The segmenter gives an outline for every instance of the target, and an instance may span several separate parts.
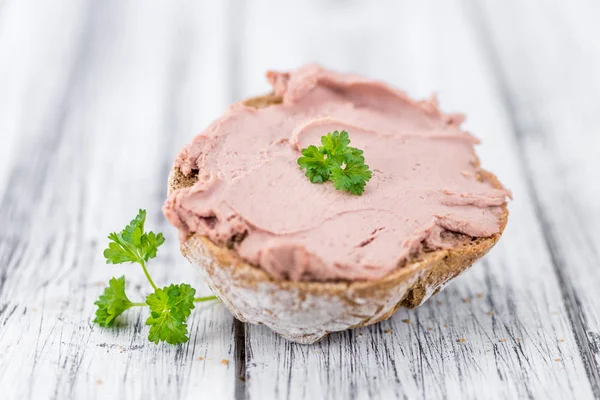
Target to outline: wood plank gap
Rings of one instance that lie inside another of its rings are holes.
[[[558,280],[562,299],[564,301],[567,314],[587,376],[595,398],[600,400],[600,369],[593,355],[593,349],[594,344],[589,341],[586,332],[587,321],[581,306],[581,302],[568,276],[563,272],[563,268],[566,264],[563,255],[556,245],[556,238],[549,223],[549,219],[543,208],[533,180],[533,171],[527,160],[523,139],[525,134],[514,103],[511,98],[506,76],[500,65],[501,61],[490,31],[487,27],[480,3],[469,1],[466,15],[475,30],[475,36],[487,64],[494,77],[501,102],[508,113],[508,118],[515,141],[520,168],[523,173],[533,205],[535,215],[541,225],[543,239],[551,260],[553,270]]]
[[[245,332],[246,328],[246,324],[234,318],[235,357],[235,368],[236,372],[235,391],[235,400],[243,400],[247,398],[246,383],[246,336]]]
[[[229,89],[230,102],[234,102],[239,101],[241,96],[242,74],[243,68],[241,64],[242,60],[242,37],[245,9],[244,2],[238,2],[234,0],[229,0],[227,4],[228,26],[228,43],[227,41],[229,59],[228,68]],[[246,324],[234,318],[235,358],[235,380],[234,385],[235,389],[234,394],[235,400],[243,400],[248,398],[246,384]]]

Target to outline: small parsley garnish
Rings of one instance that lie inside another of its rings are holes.
[[[321,183],[331,180],[337,190],[343,190],[360,196],[364,191],[366,183],[371,179],[372,174],[365,162],[362,150],[349,146],[350,140],[346,131],[335,131],[321,137],[321,146],[317,147],[313,145],[301,150],[302,156],[297,161],[300,169],[306,170],[305,176],[313,183]]]
[[[184,283],[178,285],[172,284],[161,289],[156,286],[149,274],[145,263],[156,256],[158,248],[164,243],[163,233],[145,232],[144,227],[146,216],[146,210],[139,210],[138,215],[119,233],[114,232],[109,235],[110,242],[104,254],[107,264],[119,264],[128,262],[140,264],[147,279],[155,292],[147,296],[145,303],[134,303],[129,300],[125,292],[125,277],[112,278],[104,292],[94,304],[97,306],[95,322],[103,327],[110,327],[114,325],[116,318],[129,308],[136,306],[146,306],[150,308],[151,316],[145,321],[150,327],[148,339],[157,344],[162,340],[173,345],[189,341],[186,321],[194,307],[194,303],[218,299],[214,296],[195,298],[196,290],[189,285]]]

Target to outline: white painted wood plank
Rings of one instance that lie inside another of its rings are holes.
[[[567,3],[557,2],[543,5],[547,18],[540,18],[538,11],[543,4],[532,2],[523,7],[514,2],[506,2],[509,8],[521,7],[516,18],[492,2],[487,2],[484,13],[494,39],[488,44],[500,56],[499,73],[508,86],[506,97],[515,111],[514,123],[518,131],[519,144],[524,157],[541,218],[545,225],[545,237],[553,257],[553,262],[562,282],[562,294],[571,304],[571,316],[582,354],[586,360],[588,376],[594,385],[596,396],[600,396],[600,295],[597,288],[600,283],[600,243],[597,238],[597,227],[600,222],[600,127],[597,122],[600,109],[600,45],[598,41],[600,30],[597,21],[600,5],[594,2]],[[507,57],[511,52],[520,54],[520,58]],[[512,22],[510,31],[505,24],[509,18]],[[527,49],[536,48],[534,55]]]
[[[208,290],[179,254],[176,231],[166,224],[159,210],[166,195],[166,176],[176,150],[207,123],[228,101],[224,75],[228,62],[222,50],[224,11],[222,5],[190,2],[181,7],[165,3],[140,7],[133,2],[90,2],[77,8],[72,1],[41,7],[40,3],[10,2],[10,26],[4,26],[0,40],[0,70],[13,76],[9,93],[0,94],[1,119],[16,139],[5,192],[0,208],[0,388],[3,398],[145,398],[197,398],[209,393],[212,399],[234,399],[233,318],[221,305],[197,307],[189,321],[192,340],[184,346],[154,345],[147,340],[146,311],[130,310],[122,325],[111,331],[93,325],[94,302],[110,276],[126,274],[131,298],[140,299],[147,293],[147,282],[138,267],[105,265],[102,255],[107,233],[123,226],[141,207],[149,209],[148,228],[164,231],[168,240],[150,266],[156,283],[190,282],[204,295]]]
[[[484,261],[450,285],[445,291],[415,311],[401,310],[390,320],[370,328],[335,334],[313,347],[287,343],[263,327],[248,326],[247,331],[247,391],[250,399],[281,398],[299,399],[318,398],[522,398],[592,398],[592,393],[576,344],[546,246],[515,148],[509,117],[496,86],[495,78],[478,45],[471,22],[462,14],[460,2],[388,2],[384,5],[364,2],[336,3],[303,2],[292,9],[274,1],[261,1],[254,4],[245,21],[244,39],[244,96],[259,93],[267,88],[259,78],[264,70],[271,67],[290,68],[311,59],[342,70],[352,70],[387,80],[421,98],[439,90],[444,109],[466,111],[469,115],[467,127],[484,141],[479,150],[484,166],[495,172],[515,193],[509,225],[503,239]]]
[[[78,35],[83,29],[85,4],[69,7],[68,1],[60,1],[53,7],[49,5],[40,6],[31,2],[3,2],[0,7],[0,193],[2,193],[8,177],[15,152],[16,142],[24,133],[36,129],[28,122],[48,119],[57,111],[53,104],[56,100],[55,96],[62,90],[68,77],[69,71],[65,66],[73,62],[75,57],[74,46]],[[23,23],[28,20],[38,22],[46,15],[54,15],[59,10],[64,10],[61,17],[48,20],[43,24]],[[42,46],[43,41],[50,37],[54,40]],[[30,95],[33,90],[37,91],[37,96]]]

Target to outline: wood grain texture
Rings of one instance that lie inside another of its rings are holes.
[[[600,67],[600,46],[595,38],[600,37],[600,29],[592,16],[597,15],[600,8],[596,2],[577,3],[545,5],[546,14],[541,18],[534,3],[524,7],[516,20],[504,9],[498,9],[492,1],[479,9],[488,23],[481,36],[490,52],[489,57],[496,60],[496,75],[505,88],[503,95],[507,107],[512,109],[512,122],[517,141],[517,148],[524,162],[524,174],[528,179],[538,218],[544,227],[543,236],[550,253],[554,269],[561,284],[561,294],[567,304],[569,317],[587,373],[596,397],[600,397],[600,355],[598,345],[600,326],[600,298],[596,288],[600,278],[598,271],[600,259],[595,227],[600,221],[600,208],[597,203],[600,196],[600,159],[600,128],[596,121],[600,103],[598,71]],[[539,46],[534,55],[524,50],[544,41],[553,46]],[[509,56],[514,52],[522,54],[520,67],[516,65],[517,58]],[[512,19],[512,27],[509,31],[503,22]],[[509,9],[517,7],[517,3],[507,4]]]
[[[425,399],[600,398],[600,271],[600,246],[594,230],[600,223],[600,129],[596,121],[600,103],[598,2],[520,1],[307,1],[290,3],[272,0],[139,3],[133,0],[39,2],[0,0],[0,355],[0,394],[7,399],[131,398],[292,399]],[[438,91],[443,110],[468,112],[467,128],[484,141],[478,150],[485,168],[494,172],[515,194],[507,230],[497,247],[479,264],[417,310],[400,310],[391,320],[366,328],[334,334],[312,347],[288,343],[265,328],[237,323],[222,306],[201,306],[191,315],[191,342],[178,347],[148,343],[144,310],[131,310],[114,331],[92,325],[93,302],[110,276],[126,275],[131,298],[142,299],[148,287],[138,267],[105,265],[101,255],[107,233],[124,225],[140,207],[149,209],[148,227],[165,232],[167,241],[150,267],[157,283],[192,281],[201,294],[209,292],[180,254],[175,233],[159,210],[166,194],[166,179],[176,152],[232,101],[269,91],[263,73],[268,68],[293,68],[308,61],[384,79],[420,98]]]
[[[289,10],[272,2],[262,2],[246,21],[248,42],[242,47],[253,56],[243,59],[250,65],[246,70],[257,74],[278,59],[280,44],[289,43],[297,59],[314,59],[336,68],[353,70],[389,81],[421,98],[438,89],[445,110],[466,110],[471,118],[466,126],[480,136],[484,143],[479,150],[484,166],[497,173],[516,194],[507,231],[499,245],[483,263],[451,284],[443,293],[415,311],[402,310],[391,320],[371,328],[331,335],[326,341],[311,348],[290,344],[278,338],[263,327],[249,326],[247,338],[247,387],[249,398],[383,398],[480,398],[487,387],[485,398],[562,398],[567,397],[590,398],[592,393],[569,321],[568,314],[542,233],[543,227],[537,219],[534,202],[528,191],[513,137],[510,112],[503,103],[494,74],[479,46],[473,23],[458,2],[441,6],[436,2],[388,2],[383,16],[379,5],[355,2],[334,13],[314,9],[322,6],[312,3],[291,22],[283,17]],[[276,37],[263,36],[253,37],[268,20],[281,34]],[[294,59],[278,67],[293,67]],[[305,20],[302,15],[321,16]],[[245,81],[257,81],[249,74]],[[315,47],[317,41],[326,42]]]
[[[102,257],[107,232],[121,227],[142,207],[149,209],[148,227],[166,232],[167,242],[150,266],[156,283],[191,281],[202,294],[208,292],[196,274],[179,255],[177,234],[164,220],[159,210],[166,195],[166,177],[176,150],[228,103],[227,92],[224,77],[217,79],[228,59],[221,53],[220,7],[189,5],[184,9],[166,4],[143,8],[131,1],[77,3],[66,1],[42,7],[37,3],[11,2],[8,9],[10,24],[1,30],[2,78],[7,80],[10,90],[1,92],[2,120],[12,131],[14,148],[0,210],[0,386],[3,398],[128,398],[195,398],[210,387],[214,399],[233,399],[235,376],[233,318],[221,305],[197,307],[189,322],[191,338],[184,346],[155,345],[147,341],[146,311],[132,310],[115,330],[104,330],[92,324],[95,300],[110,276],[126,274],[131,298],[142,299],[149,288],[141,271],[134,266],[106,266]]]

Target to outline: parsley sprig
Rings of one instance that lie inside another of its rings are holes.
[[[349,146],[350,140],[346,131],[335,131],[321,137],[321,147],[312,145],[301,150],[302,156],[297,161],[300,169],[306,170],[305,176],[313,183],[321,183],[331,180],[337,190],[343,190],[358,195],[364,192],[366,184],[373,175],[365,161],[362,150]]]
[[[162,341],[172,344],[184,343],[188,341],[187,319],[195,307],[194,303],[215,300],[216,296],[195,297],[196,290],[189,285],[184,283],[178,285],[172,284],[163,288],[157,287],[147,269],[146,263],[151,259],[156,257],[158,248],[163,244],[165,239],[161,233],[145,232],[144,227],[146,216],[146,210],[139,210],[138,215],[119,233],[113,232],[108,237],[110,241],[108,247],[104,252],[107,264],[136,263],[142,267],[144,273],[154,292],[148,295],[143,303],[130,301],[125,292],[125,277],[112,278],[103,293],[95,303],[97,307],[94,322],[105,328],[113,326],[117,317],[131,307],[146,306],[150,308],[150,315],[145,324],[150,326],[148,339],[157,344]]]

